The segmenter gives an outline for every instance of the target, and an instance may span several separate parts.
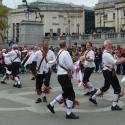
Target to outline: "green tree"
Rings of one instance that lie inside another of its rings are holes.
[[[7,33],[6,35],[6,30],[7,30],[9,26],[8,25],[8,15],[9,9],[5,6],[0,5],[0,36],[3,42],[5,42],[6,37]]]

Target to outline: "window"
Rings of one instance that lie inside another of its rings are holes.
[[[115,19],[115,13],[113,13],[113,19]]]
[[[52,25],[59,25],[59,23],[52,23]]]
[[[56,19],[58,17],[53,17],[51,18]]]
[[[109,15],[105,14],[103,16],[104,20],[107,20],[108,16]]]
[[[125,18],[125,10],[123,10],[123,14]]]
[[[19,42],[19,23],[16,23],[16,42]]]
[[[12,24],[13,34],[13,38],[15,38],[15,23]]]
[[[59,37],[61,33],[61,29],[59,28],[58,27],[57,32],[57,33]]]
[[[63,15],[59,15],[58,14],[59,18],[64,18],[64,16]]]
[[[19,23],[16,23],[16,42],[19,42]]]
[[[50,29],[50,35],[53,36],[53,29]]]

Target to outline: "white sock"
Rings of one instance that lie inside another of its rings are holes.
[[[38,98],[41,98],[41,94],[36,96],[38,96]]]
[[[102,93],[100,89],[98,89],[96,93],[92,96],[92,99],[96,99],[96,97]]]
[[[95,89],[92,84],[93,83],[89,82],[87,83],[88,89],[89,92],[96,90]]]
[[[42,97],[46,97],[46,94],[44,93],[42,93]]]
[[[118,94],[114,94],[112,105],[113,107],[117,105],[118,104],[119,96]]]
[[[67,99],[66,101],[67,107],[67,115],[70,115],[72,113],[73,101],[71,101]]]
[[[15,77],[15,80],[18,85],[22,84],[21,83],[18,77]]]
[[[2,81],[5,81],[7,76],[5,74],[2,79]]]
[[[50,105],[53,106],[58,102],[60,102],[63,98],[62,94],[58,95],[55,99],[52,99],[54,100],[50,102]]]
[[[6,69],[6,73],[9,75],[11,75],[11,71],[7,70]]]

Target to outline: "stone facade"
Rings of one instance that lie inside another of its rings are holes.
[[[125,31],[125,0],[99,0],[99,2],[95,7],[95,22],[96,28],[108,29],[106,30],[109,32],[121,32]]]
[[[18,6],[18,9],[10,11],[10,13],[8,19],[9,27],[10,25],[9,32],[9,39],[14,38],[16,41],[16,37],[18,37],[20,30],[20,24],[23,20],[36,21],[40,21],[44,24],[43,27],[43,34],[46,35],[57,35],[68,34],[77,33],[82,34],[85,32],[85,28],[84,11],[83,6],[76,6],[78,5],[60,3],[46,0],[47,1],[41,0],[37,0],[37,2],[34,2],[30,4],[30,6],[35,7],[39,7],[40,9],[39,13],[38,12],[36,16],[34,12],[26,13],[26,9],[27,10],[25,5],[22,5]],[[41,17],[41,19],[39,15],[39,14],[40,12]]]
[[[20,40],[19,44],[24,45],[36,45],[40,44],[43,38],[43,24],[41,22],[35,21],[22,21],[20,24],[20,31],[19,42]],[[27,33],[28,31],[28,35]]]

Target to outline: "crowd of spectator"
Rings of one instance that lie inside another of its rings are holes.
[[[79,60],[80,56],[83,55],[86,49],[84,44],[80,46],[77,45],[77,43],[74,43],[70,48],[69,46],[68,50],[71,56],[72,56],[73,62],[77,62],[75,61]],[[101,72],[102,70],[102,54],[104,49],[103,47],[99,48],[93,47],[93,49],[95,52],[95,68],[94,72]],[[123,48],[119,45],[113,47],[113,51],[112,53],[114,57],[114,58],[119,59],[117,58],[125,57],[125,48]],[[0,49],[0,74],[4,74],[5,73],[4,64],[3,57],[2,53],[4,52],[8,53],[6,52],[10,51],[10,48],[6,49]],[[19,49],[21,52],[21,60],[23,60],[23,59],[27,54],[27,53],[31,52],[35,49],[37,48],[33,47],[28,47],[24,46],[26,47],[19,47]],[[116,70],[117,74],[120,74],[125,75],[125,64],[123,63],[124,64],[119,64],[116,66]],[[58,47],[50,46],[50,49],[55,52],[55,54],[56,56],[59,50],[59,48]],[[24,73],[25,71],[24,67],[22,65],[21,68],[20,72]],[[56,66],[53,66],[53,69],[56,73]],[[40,49],[38,46],[37,49]]]

